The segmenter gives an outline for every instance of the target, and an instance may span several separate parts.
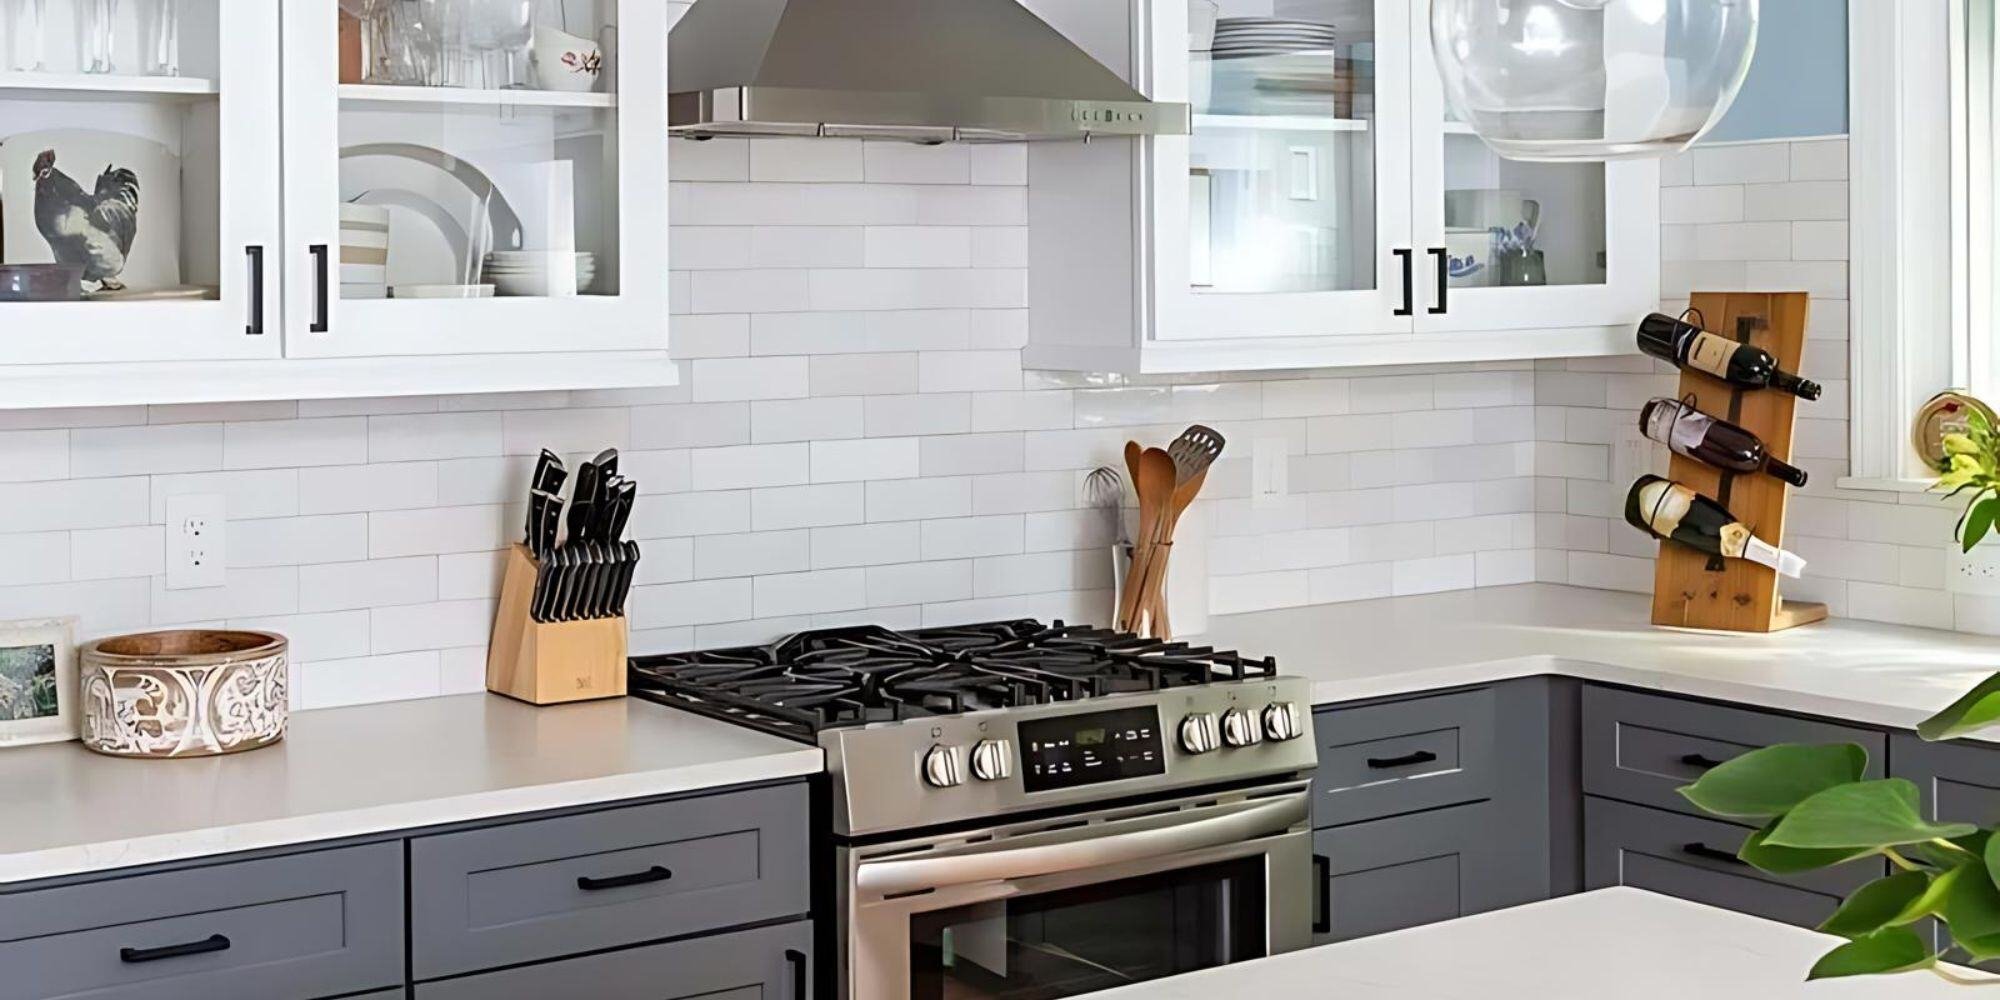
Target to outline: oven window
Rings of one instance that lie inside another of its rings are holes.
[[[1264,859],[1259,857],[912,916],[910,968],[911,1000],[1052,1000],[1261,957],[1266,953]]]

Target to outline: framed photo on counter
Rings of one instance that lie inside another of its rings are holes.
[[[78,736],[79,698],[74,630],[76,619],[65,617],[0,623],[0,748],[74,739]]]

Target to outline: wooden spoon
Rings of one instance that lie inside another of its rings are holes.
[[[1137,625],[1136,616],[1143,598],[1140,588],[1149,575],[1148,568],[1154,556],[1154,543],[1159,539],[1162,520],[1171,502],[1176,483],[1175,467],[1171,456],[1162,449],[1151,448],[1142,450],[1137,462],[1134,482],[1140,505],[1140,523],[1133,563],[1127,577],[1131,592],[1121,604],[1120,626],[1129,629]]]

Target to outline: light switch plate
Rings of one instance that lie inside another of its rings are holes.
[[[219,587],[226,583],[227,552],[226,501],[222,494],[189,494],[168,497],[166,511],[166,588],[171,590]]]

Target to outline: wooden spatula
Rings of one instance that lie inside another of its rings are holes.
[[[1121,602],[1119,621],[1122,628],[1133,629],[1139,624],[1135,619],[1143,596],[1140,589],[1149,573],[1149,566],[1155,554],[1155,544],[1161,536],[1163,519],[1171,503],[1176,481],[1175,467],[1171,456],[1160,448],[1142,449],[1135,462],[1130,453],[1136,445],[1128,445],[1128,463],[1135,468],[1134,483],[1140,506],[1140,522],[1133,561],[1127,575],[1128,593]]]

